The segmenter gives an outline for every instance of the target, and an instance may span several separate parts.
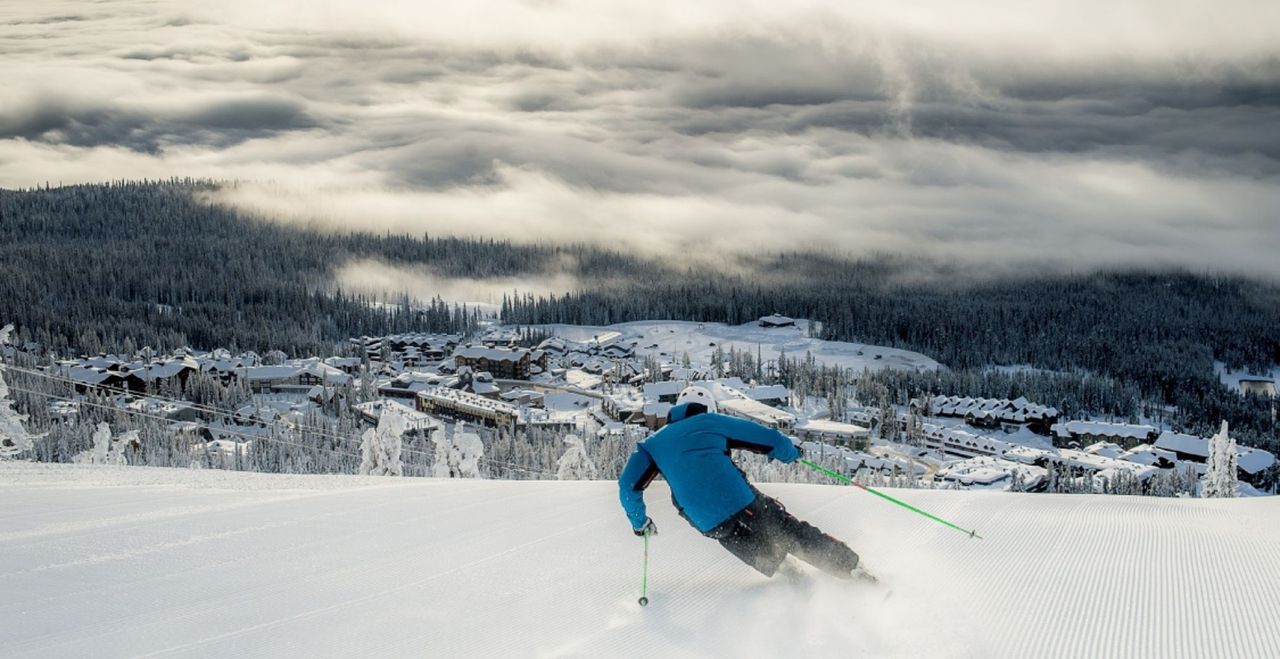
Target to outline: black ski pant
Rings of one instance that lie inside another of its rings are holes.
[[[705,535],[719,541],[722,546],[741,560],[765,575],[772,577],[786,556],[790,554],[824,571],[841,578],[851,578],[851,573],[858,563],[858,555],[842,542],[822,532],[818,528],[791,515],[779,501],[759,493],[753,502]]]

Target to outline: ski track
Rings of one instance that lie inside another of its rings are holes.
[[[689,528],[674,512],[661,482],[645,497],[661,531],[650,543],[650,606],[638,606],[642,545],[630,532],[611,482],[464,481],[281,476],[181,470],[0,465],[0,612],[0,657],[133,656],[351,656],[680,657],[735,656],[1064,657],[1280,657],[1280,595],[1273,566],[1280,564],[1280,509],[1269,499],[1213,501],[1118,497],[897,490],[895,496],[984,535],[978,541],[849,487],[762,484],[794,513],[854,546],[885,587],[840,583],[812,569],[797,581],[765,579]]]

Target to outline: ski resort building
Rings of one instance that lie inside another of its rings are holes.
[[[672,380],[645,384],[642,389],[645,402],[651,402],[674,403],[681,391],[689,385],[689,382]]]
[[[531,368],[534,364],[532,351],[525,349],[495,348],[480,346],[468,346],[454,351],[453,358],[457,369],[468,368],[475,372],[490,372],[495,378],[527,380],[531,374]],[[538,367],[543,370],[546,365],[546,353],[542,352],[542,360]]]
[[[1013,400],[999,399],[937,396],[931,399],[911,401],[913,409],[931,416],[963,418],[972,426],[987,428],[997,428],[1004,424],[1023,425],[1034,432],[1045,435],[1050,434],[1052,426],[1058,421],[1060,413],[1056,408],[1031,402],[1022,397]]]
[[[1152,426],[1136,424],[1125,424],[1075,420],[1053,425],[1054,445],[1059,447],[1084,446],[1101,442],[1116,443],[1127,451],[1141,444],[1152,444],[1160,434],[1160,430]]]
[[[315,385],[330,386],[340,386],[348,384],[353,380],[351,376],[336,368],[329,366],[318,360],[304,361],[273,366],[261,366],[245,367],[232,371],[232,376],[245,381],[253,392],[305,392]]]
[[[966,458],[1001,455],[1015,448],[1015,445],[988,437],[979,435],[962,430],[944,427],[933,424],[923,424],[923,436],[925,447]]]
[[[1154,447],[1172,453],[1179,460],[1202,465],[1206,463],[1209,453],[1209,440],[1196,436],[1171,432],[1163,432],[1155,442]],[[1253,484],[1262,472],[1276,463],[1275,456],[1267,451],[1251,447],[1237,445],[1237,463],[1239,479]]]
[[[721,413],[739,417],[781,430],[789,430],[796,424],[796,417],[790,413],[751,399],[737,398],[720,401],[717,404]]]
[[[796,327],[796,323],[795,319],[775,313],[761,318],[758,320],[759,327],[768,328]]]
[[[868,447],[870,434],[869,430],[862,426],[822,419],[822,420],[807,419],[796,423],[793,429],[796,435],[805,440],[834,444],[851,448],[857,450],[864,450]]]
[[[427,414],[472,422],[491,427],[513,427],[520,421],[520,415],[517,407],[509,403],[480,396],[470,392],[434,386],[420,391],[417,395],[417,410]]]

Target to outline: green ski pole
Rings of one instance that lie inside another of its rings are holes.
[[[643,567],[642,590],[642,595],[637,602],[643,607],[648,605],[647,590],[648,556],[649,538],[650,534],[646,528],[644,535],[644,554]]]
[[[972,538],[982,539],[982,536],[978,535],[975,530],[968,530],[915,507],[870,487],[860,484],[845,476],[808,460],[801,459],[799,462],[818,471],[847,484],[852,485],[921,515],[967,534]]]

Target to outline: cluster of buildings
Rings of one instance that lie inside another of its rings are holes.
[[[1024,426],[1036,433],[1044,435],[1050,434],[1052,426],[1059,421],[1060,412],[1056,408],[1031,402],[1022,396],[1014,400],[949,396],[936,396],[925,401],[913,401],[913,407],[926,416],[961,418],[974,427],[992,429],[1008,426]]]
[[[1122,474],[1143,482],[1166,469],[1189,469],[1203,475],[1209,453],[1207,438],[1157,430],[1149,426],[1092,422],[1068,422],[1079,434],[1080,438],[1099,439],[1081,447],[1044,449],[1003,441],[998,438],[934,424],[924,424],[924,448],[961,458],[960,462],[948,464],[939,474],[942,478],[968,484],[992,485],[1014,477],[1021,471],[1024,489],[1035,490],[1049,467],[1064,466],[1096,479],[1115,479]],[[1275,456],[1257,448],[1241,447],[1238,451],[1239,479],[1251,483],[1265,470],[1275,464]],[[1036,467],[1042,471],[1027,471],[1026,466]],[[1124,443],[1112,442],[1107,439],[1122,439]]]
[[[81,394],[91,389],[138,393],[154,391],[164,385],[182,389],[193,374],[204,373],[226,382],[236,380],[245,382],[254,393],[272,392],[313,393],[316,388],[343,386],[350,384],[361,363],[359,359],[338,357],[323,359],[283,360],[279,363],[267,364],[254,352],[232,357],[225,349],[206,353],[183,351],[175,355],[148,359],[138,358],[126,359],[111,355],[59,362],[51,370],[68,379]]]

